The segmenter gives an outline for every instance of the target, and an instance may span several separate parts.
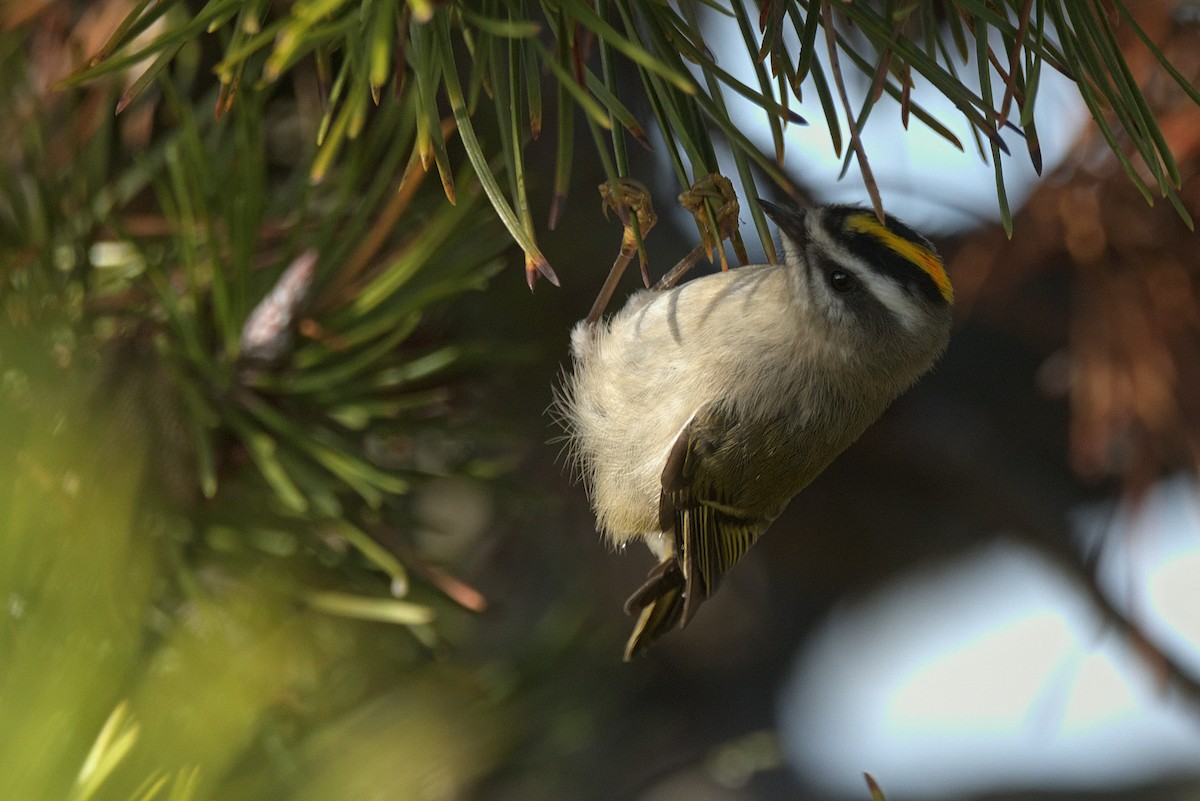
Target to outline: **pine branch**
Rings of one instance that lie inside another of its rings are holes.
[[[268,4],[211,0],[190,14],[178,0],[151,4],[139,3],[90,62],[61,83],[80,85],[152,60],[120,98],[122,110],[148,89],[188,43],[207,32],[220,33],[225,46],[214,71],[222,87],[215,108],[222,114],[236,104],[239,87],[274,85],[315,63],[328,99],[319,127],[320,154],[312,166],[318,180],[362,131],[372,106],[387,106],[410,81],[418,84],[416,116],[423,165],[436,161],[448,199],[455,201],[452,167],[438,123],[446,104],[454,110],[459,136],[491,203],[526,256],[529,279],[554,274],[538,247],[522,147],[541,133],[543,76],[557,84],[559,103],[576,106],[594,129],[596,154],[611,183],[630,178],[625,135],[645,145],[647,125],[632,109],[651,109],[677,169],[681,191],[716,171],[714,135],[723,138],[737,160],[742,197],[756,213],[757,181],[765,178],[787,192],[794,191],[783,171],[786,124],[804,123],[787,105],[807,77],[814,80],[836,149],[841,145],[828,78],[837,53],[818,46],[816,29],[833,26],[846,61],[870,80],[872,88],[851,123],[860,129],[884,93],[897,100],[905,123],[911,114],[961,149],[944,123],[910,101],[911,75],[919,75],[959,109],[975,135],[990,142],[1004,224],[1011,227],[999,154],[1008,152],[1007,133],[1025,140],[1033,166],[1041,170],[1034,118],[1041,68],[1047,64],[1073,80],[1126,171],[1150,201],[1156,193],[1177,203],[1178,169],[1117,44],[1117,26],[1130,26],[1194,102],[1199,96],[1138,27],[1125,2],[1060,3],[1047,0],[833,3],[816,0],[761,0],[757,34],[747,23],[742,5],[712,2],[707,17],[668,4],[571,0],[511,3],[464,0],[438,4],[377,0],[363,14],[355,3],[301,1],[282,11]],[[704,42],[715,13],[739,17],[747,58],[755,65],[758,86],[747,86],[716,61]],[[732,91],[758,105],[773,134],[775,153],[769,157],[745,137],[721,100],[721,91]],[[551,226],[561,217],[571,163],[570,110],[559,110],[559,169],[550,209]],[[502,182],[479,133],[494,128],[501,133],[507,179]],[[981,88],[967,86],[956,69],[975,59]],[[798,48],[792,53],[782,32],[790,20],[798,35]],[[719,239],[714,208],[709,209],[705,238]],[[640,92],[617,76],[630,71],[641,77]],[[162,27],[152,38],[145,37],[153,22]],[[990,90],[993,79],[1005,87],[1001,93]]]
[[[480,183],[468,168],[452,176],[458,204],[447,206],[435,191],[423,191],[415,82],[365,117],[354,145],[324,166],[323,180],[313,185],[310,177],[327,152],[322,145],[274,157],[288,142],[279,132],[303,122],[298,107],[279,113],[279,86],[242,83],[233,103],[214,86],[187,95],[185,82],[163,70],[156,81],[158,98],[111,116],[113,86],[105,80],[49,96],[40,94],[59,58],[31,59],[17,35],[0,36],[0,66],[6,75],[0,129],[15,146],[0,162],[0,261],[7,279],[1,295],[8,321],[50,365],[95,361],[102,352],[145,371],[154,390],[146,423],[163,437],[154,472],[186,507],[212,510],[237,501],[251,484],[259,496],[219,525],[251,541],[262,531],[308,525],[311,546],[329,552],[326,541],[348,545],[350,554],[391,579],[380,598],[336,605],[342,614],[389,615],[399,623],[420,618],[398,598],[410,590],[402,562],[363,533],[386,512],[394,515],[408,492],[428,479],[428,470],[396,443],[446,418],[453,377],[486,363],[487,349],[461,340],[419,342],[421,316],[458,294],[480,288],[498,268],[505,237],[489,223]],[[172,122],[149,133],[132,124],[142,112]],[[219,118],[210,113],[216,99],[227,108]]]

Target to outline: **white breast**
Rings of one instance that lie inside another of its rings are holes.
[[[572,437],[572,452],[588,486],[600,528],[615,544],[656,530],[661,473],[669,450],[697,409],[717,398],[738,407],[781,403],[779,395],[761,391],[768,377],[773,387],[787,386],[779,375],[805,359],[805,351],[820,344],[803,342],[794,323],[801,313],[784,267],[753,266],[701,278],[666,292],[638,292],[607,325],[578,324],[571,335],[575,366],[561,409]],[[772,411],[744,408],[748,414]]]

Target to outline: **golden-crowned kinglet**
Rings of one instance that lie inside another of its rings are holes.
[[[686,625],[702,602],[715,592],[722,577],[780,513],[789,500],[806,486],[940,356],[948,341],[953,287],[931,242],[889,215],[882,225],[871,210],[850,206],[825,206],[807,210],[762,203],[781,231],[783,264],[748,266],[699,278],[666,291],[638,291],[609,322],[577,324],[572,334],[574,367],[558,399],[558,412],[567,430],[570,452],[587,486],[600,529],[615,546],[640,537],[661,561],[626,604],[627,613],[641,613],[624,653],[629,660],[675,624]]]

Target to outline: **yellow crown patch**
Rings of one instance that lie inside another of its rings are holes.
[[[845,223],[846,230],[871,236],[881,244],[917,266],[931,278],[947,303],[953,303],[953,288],[939,256],[928,248],[893,232],[883,225],[871,213],[859,213],[848,216]]]

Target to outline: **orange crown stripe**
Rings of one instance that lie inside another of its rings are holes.
[[[895,234],[868,214],[857,214],[850,217],[846,224],[849,229],[872,236],[884,245],[914,264],[931,277],[941,294],[948,303],[953,303],[954,294],[952,285],[941,260],[936,254],[927,248]]]

